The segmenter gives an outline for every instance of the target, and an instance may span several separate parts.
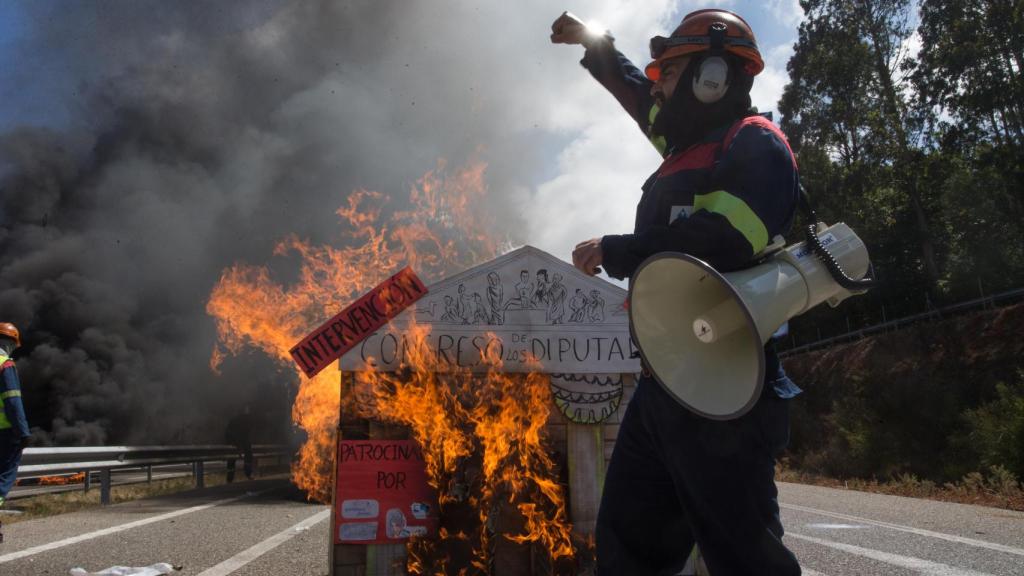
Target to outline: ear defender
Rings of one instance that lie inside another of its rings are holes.
[[[710,104],[718,101],[724,96],[728,89],[730,80],[730,69],[725,57],[724,45],[727,28],[723,22],[714,22],[709,27],[708,32],[710,49],[708,54],[701,62],[693,81],[693,91],[697,100],[705,104]]]
[[[727,92],[729,85],[729,65],[722,56],[709,56],[701,62],[698,70],[693,79],[693,91],[697,100],[705,104],[709,104],[719,101]]]

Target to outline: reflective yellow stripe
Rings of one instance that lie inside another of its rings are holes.
[[[667,142],[665,136],[654,136],[651,132],[651,128],[660,110],[660,106],[657,104],[653,104],[649,111],[648,120],[648,135],[649,139],[659,153],[664,156],[667,146]]]
[[[16,395],[21,396],[20,390],[16,391],[11,391],[0,393],[0,430],[10,429],[13,427],[6,415],[3,399],[9,397]],[[10,358],[7,354],[0,352],[0,366]]]
[[[740,232],[750,243],[755,254],[764,249],[768,244],[769,236],[766,228],[762,221],[743,200],[723,190],[694,196],[694,212],[701,209],[724,216],[736,230]]]
[[[651,138],[651,142],[654,146],[660,155],[664,156],[667,148],[667,142],[664,136],[656,136]]]
[[[650,108],[648,117],[649,125],[653,124],[657,116],[660,111],[660,106],[656,103]]]

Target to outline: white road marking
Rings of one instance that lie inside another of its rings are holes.
[[[968,545],[1017,555],[1024,556],[1024,549],[975,539],[906,526],[823,510],[791,504],[780,503],[781,508],[829,516],[845,520],[873,525],[891,529]]]
[[[838,529],[866,529],[870,527],[863,525],[847,524],[827,523],[811,523],[804,526],[816,529],[829,529],[833,530]]]
[[[331,511],[329,508],[319,512],[304,520],[238,554],[202,572],[196,576],[225,576],[232,573],[282,544],[297,535],[329,517]]]
[[[848,544],[831,541],[798,534],[787,532],[785,538],[795,538],[860,556],[916,571],[929,576],[994,576],[988,573],[959,568],[918,558],[894,554]]]
[[[112,527],[91,532],[14,552],[0,556],[0,564],[12,561],[85,541],[173,518],[219,506],[264,493],[274,489],[270,489],[257,492],[251,492],[235,497],[224,499],[147,518]]]

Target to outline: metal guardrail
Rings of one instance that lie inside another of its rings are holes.
[[[92,472],[100,472],[100,499],[102,504],[110,504],[111,471],[136,468],[147,470],[147,477],[152,478],[152,466],[172,464],[192,464],[196,487],[204,487],[204,462],[239,460],[242,454],[236,447],[229,445],[190,445],[186,446],[115,446],[36,448],[28,448],[23,451],[16,479],[32,479],[56,475],[85,473],[85,490],[90,489]],[[287,447],[279,445],[253,445],[253,459],[288,457]]]
[[[855,330],[800,346],[779,351],[779,356],[783,358],[797,354],[838,344],[857,340],[872,334],[894,330],[916,323],[930,320],[941,319],[976,310],[995,306],[997,302],[1010,301],[1024,298],[1024,288],[1021,288],[964,302],[930,310],[922,313],[913,315]]]

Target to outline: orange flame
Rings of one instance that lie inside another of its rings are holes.
[[[336,212],[344,224],[344,247],[314,246],[296,236],[283,240],[274,251],[279,256],[294,254],[302,259],[297,281],[287,286],[273,282],[268,268],[237,264],[225,270],[212,293],[206,309],[216,320],[220,339],[210,364],[216,371],[226,354],[237,354],[246,346],[256,347],[297,374],[301,386],[292,411],[293,418],[309,435],[292,470],[293,481],[314,500],[329,501],[331,472],[339,410],[340,378],[328,370],[309,380],[295,367],[288,350],[314,327],[408,264],[428,283],[497,256],[498,244],[489,233],[491,221],[485,212],[484,163],[474,163],[450,174],[443,160],[410,188],[409,209],[392,210],[387,195],[365,190],[354,191]],[[405,335],[410,342],[402,369],[396,373],[358,373],[346,395],[367,417],[404,424],[422,447],[431,483],[438,489],[443,518],[445,507],[470,506],[478,518],[471,526],[442,526],[436,545],[424,540],[410,542],[410,572],[445,574],[450,560],[444,545],[471,547],[471,564],[486,572],[491,557],[493,513],[505,502],[520,513],[519,529],[505,535],[510,541],[541,546],[553,561],[574,555],[561,487],[556,481],[556,467],[543,444],[543,430],[549,416],[550,396],[547,377],[541,374],[511,375],[500,372],[500,358],[487,358],[493,369],[485,375],[439,366],[426,347],[427,328],[413,324]]]
[[[535,371],[525,374],[503,374],[501,358],[494,353],[480,360],[491,369],[485,374],[474,374],[467,369],[442,364],[426,344],[430,328],[414,324],[404,329],[408,343],[402,368],[398,373],[370,372],[357,374],[357,403],[368,417],[406,424],[422,447],[430,480],[439,493],[442,521],[447,508],[466,504],[477,512],[477,522],[459,527],[472,529],[472,533],[442,531],[436,542],[418,542],[410,547],[413,559],[408,568],[411,574],[445,574],[451,552],[445,546],[471,545],[472,564],[486,574],[493,557],[492,531],[495,524],[517,527],[500,535],[518,544],[538,544],[553,562],[574,557],[574,550],[561,486],[555,481],[556,467],[544,443],[544,429],[550,413],[551,400],[548,376]],[[518,512],[522,518],[499,519],[505,502]],[[465,469],[479,469],[479,474],[470,478]]]
[[[46,476],[39,478],[38,485],[62,485],[75,484],[84,482],[85,476],[85,472],[80,472],[75,474],[67,475]]]

